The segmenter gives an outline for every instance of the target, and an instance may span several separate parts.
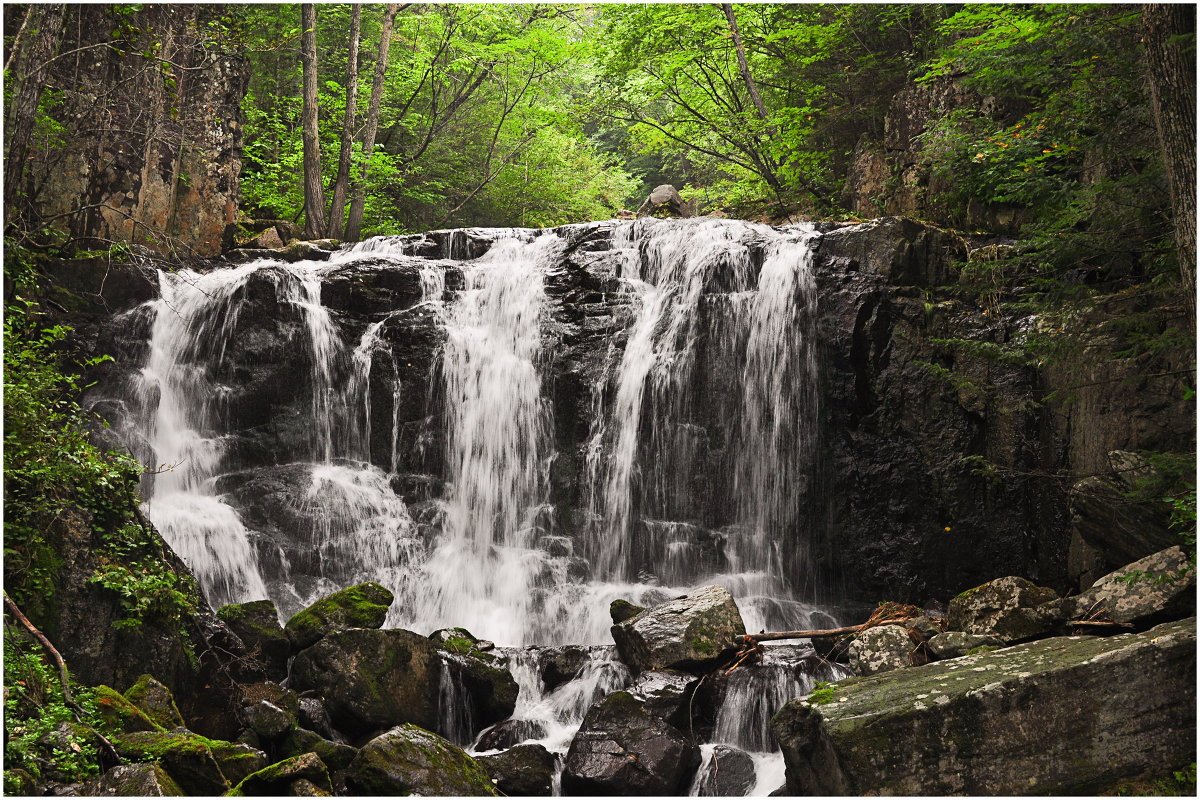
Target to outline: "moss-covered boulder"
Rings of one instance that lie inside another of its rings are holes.
[[[949,629],[980,635],[994,636],[1006,642],[1016,642],[1050,634],[1066,620],[1066,615],[1057,593],[1051,589],[1039,586],[1024,578],[1011,576],[993,580],[955,596],[948,606],[947,624]]]
[[[620,658],[634,671],[673,668],[699,673],[707,671],[722,658],[735,651],[738,637],[745,633],[745,627],[734,599],[727,589],[717,586],[709,586],[682,597],[641,612],[629,619],[613,626],[611,630]]]
[[[266,700],[261,700],[242,709],[242,714],[247,727],[263,740],[274,740],[284,736],[297,727],[297,720],[295,715],[290,713],[277,705]]]
[[[324,598],[298,613],[288,620],[284,630],[291,642],[294,650],[303,650],[332,632],[354,628],[381,628],[394,598],[392,592],[377,583],[369,582],[349,587]]]
[[[30,772],[22,768],[4,769],[4,794],[8,796],[30,796],[38,794],[36,781]]]
[[[527,744],[514,747],[498,754],[486,756],[479,756],[475,759],[484,769],[498,790],[507,796],[552,796],[553,779],[557,757],[540,744]]]
[[[631,619],[646,610],[645,607],[634,604],[621,598],[611,601],[609,609],[610,617],[614,625],[624,622]]]
[[[170,689],[150,675],[144,674],[123,694],[127,699],[158,725],[165,729],[182,728],[185,723]]]
[[[1195,614],[1196,604],[1196,571],[1191,560],[1180,547],[1174,546],[1143,558],[1101,578],[1088,590],[1070,599],[1068,613],[1073,617],[1085,618],[1098,612],[1112,621],[1140,626]]]
[[[131,762],[158,762],[179,784],[187,794],[220,795],[248,775],[266,766],[267,760],[264,753],[247,745],[210,739],[185,731],[149,731],[119,735],[112,740],[119,755]]]
[[[1106,637],[1054,637],[890,673],[843,680],[831,689],[786,703],[771,722],[786,762],[789,795],[981,795],[1095,794],[1149,769],[1182,768],[1195,760],[1196,705],[1195,698],[1196,637],[1195,618],[1159,626],[1147,632]]]
[[[315,786],[324,795],[332,795],[333,788],[327,767],[318,756],[310,752],[285,759],[246,776],[228,795],[233,796],[295,796],[291,788],[295,782],[303,780]]]
[[[361,750],[347,770],[346,783],[352,793],[366,795],[497,796],[498,792],[483,768],[460,748],[439,736],[412,724],[406,724],[394,728],[368,742]]]
[[[259,662],[266,677],[272,680],[281,680],[287,676],[287,661],[291,652],[291,643],[279,621],[278,610],[269,599],[245,603],[226,605],[217,610],[217,616],[240,638],[247,648],[247,656]]]
[[[97,713],[113,730],[128,733],[140,731],[155,731],[164,729],[124,696],[110,687],[102,685],[95,688],[94,697]]]
[[[685,794],[688,784],[700,762],[699,748],[675,727],[648,712],[640,701],[624,690],[607,695],[590,708],[567,753],[562,780],[565,793],[573,795],[629,795],[644,796]]]
[[[464,628],[458,627],[437,629],[429,635],[430,639],[443,648],[452,652],[465,655],[474,652],[478,652],[478,644],[480,640]]]
[[[334,772],[344,769],[349,765],[357,754],[358,750],[352,746],[328,740],[314,732],[303,729],[295,729],[278,746],[276,755],[286,758],[307,753],[314,753]]]
[[[351,629],[330,634],[297,655],[292,663],[291,686],[300,692],[311,691],[322,696],[334,726],[349,737],[360,738],[408,722],[432,729],[437,727],[439,716],[439,686],[442,664],[438,649],[428,638],[405,630]]]
[[[122,796],[133,797],[184,796],[184,791],[159,764],[143,764],[117,765],[99,777],[86,782],[79,791],[80,796]]]

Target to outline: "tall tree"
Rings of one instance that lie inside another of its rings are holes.
[[[351,164],[357,100],[358,70],[358,56],[360,41],[361,17],[362,4],[353,4],[352,9],[347,74],[345,120],[341,134],[338,169],[332,193],[328,230],[328,236],[340,239],[343,232]]]
[[[1142,24],[1149,78],[1148,83],[1153,115],[1169,187],[1173,214],[1174,231],[1180,271],[1188,304],[1193,306],[1195,298],[1196,239],[1196,102],[1195,39],[1196,7],[1192,5],[1146,4],[1142,11]]]
[[[356,240],[360,237],[365,199],[365,191],[371,157],[373,153],[379,122],[381,102],[395,17],[401,8],[400,4],[392,3],[387,6],[384,16],[371,94],[369,102],[362,146],[362,163],[359,176],[352,185],[349,218],[346,230],[346,239]]]
[[[315,5],[310,2],[301,5],[302,23],[301,50],[303,74],[303,100],[302,123],[303,130],[306,236],[310,238],[323,238],[325,234],[325,205],[323,188],[318,121],[318,97]]]
[[[64,22],[64,6],[60,4],[30,4],[23,23],[6,64],[7,78],[18,85],[7,110],[5,130],[4,215],[7,226],[16,207],[29,146],[32,137],[39,104],[45,87],[45,70],[59,46]]]

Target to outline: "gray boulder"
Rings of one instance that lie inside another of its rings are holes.
[[[728,797],[746,796],[756,783],[755,765],[751,756],[742,750],[726,745],[716,745],[709,760],[702,765],[693,784],[693,796]]]
[[[1196,632],[1194,618],[1158,626],[1149,632],[1108,637],[1057,637],[912,668],[899,681],[892,674],[842,680],[826,695],[788,702],[771,721],[784,755],[790,795],[1058,795],[1103,793],[1133,774],[1186,766],[1195,760],[1196,703],[1195,698]]]
[[[685,790],[700,761],[699,748],[673,726],[652,715],[629,692],[617,691],[608,695],[590,708],[567,753],[562,779],[564,793],[570,795],[629,795],[638,796],[677,795]]]
[[[611,631],[620,657],[635,673],[644,670],[675,668],[697,673],[707,671],[721,659],[736,650],[738,637],[745,634],[745,627],[733,596],[722,586],[709,586],[682,597],[641,612],[631,618],[612,627]]]
[[[933,656],[937,659],[945,659],[961,657],[980,647],[998,648],[1004,646],[1004,642],[995,637],[975,634],[971,634],[960,631],[948,631],[936,635],[928,641],[928,647]]]
[[[1179,546],[1174,546],[1141,559],[1105,576],[1096,582],[1088,591],[1069,599],[1069,613],[1072,618],[1084,618],[1099,612],[1114,622],[1141,625],[1187,616],[1195,613],[1195,568],[1190,559]]]
[[[327,767],[317,755],[310,752],[288,758],[256,772],[243,779],[234,789],[232,794],[239,796],[295,796],[291,788],[296,781],[304,781],[316,787],[319,794],[332,795],[333,789]]]
[[[507,796],[551,796],[553,786],[553,778],[557,760],[556,756],[537,743],[514,747],[496,755],[476,757],[476,761],[483,767],[498,790]]]
[[[314,644],[322,637],[336,631],[354,628],[381,628],[394,598],[392,592],[377,583],[368,582],[347,588],[323,598],[290,618],[285,626],[285,632],[291,641],[294,650],[302,650]]]
[[[637,211],[637,217],[644,217],[648,216],[661,218],[672,217],[690,217],[694,215],[691,205],[685,202],[675,187],[669,183],[655,187]]]
[[[263,739],[275,739],[283,736],[296,727],[297,723],[296,717],[273,703],[263,700],[244,708],[242,713],[248,728],[252,730]]]
[[[673,725],[683,731],[688,731],[688,721],[689,703],[700,681],[696,676],[677,670],[654,670],[641,673],[635,681],[625,690],[640,702],[647,712]]]
[[[961,593],[951,600],[948,610],[948,629],[975,634],[993,636],[1007,642],[1014,642],[1048,634],[1065,620],[1065,611],[1055,590],[1039,586],[1024,578],[1010,576],[996,579]]]
[[[917,647],[903,627],[896,625],[882,625],[864,630],[849,646],[849,656],[852,667],[857,675],[868,675],[913,666],[913,655]]]
[[[101,776],[84,783],[79,792],[80,796],[124,796],[129,797],[184,796],[184,791],[159,764],[145,763],[115,766]]]
[[[298,691],[314,691],[322,696],[334,726],[351,737],[362,737],[407,722],[434,729],[439,719],[438,690],[442,664],[437,647],[428,638],[405,630],[351,629],[330,634],[297,655],[292,664],[291,686]]]
[[[439,736],[414,725],[406,724],[392,729],[368,742],[360,751],[346,772],[346,785],[353,793],[365,795],[482,796],[497,796],[498,792],[483,768],[460,748]]]

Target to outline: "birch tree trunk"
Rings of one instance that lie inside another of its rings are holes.
[[[365,199],[365,188],[369,170],[369,163],[374,147],[378,128],[383,87],[395,17],[400,9],[400,4],[391,3],[387,6],[384,17],[366,123],[363,136],[361,169],[351,188],[351,201],[346,233],[347,240],[353,241],[360,238]]]
[[[341,239],[344,228],[355,124],[358,80],[358,57],[360,41],[361,17],[362,4],[352,4],[352,10],[347,75],[346,105],[344,125],[341,137],[337,176],[333,187],[328,229],[328,236],[337,239]]]

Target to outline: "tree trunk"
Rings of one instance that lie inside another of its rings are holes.
[[[362,145],[362,164],[359,174],[352,187],[352,195],[346,233],[346,239],[353,241],[360,238],[363,213],[365,201],[365,188],[369,170],[369,162],[373,152],[379,121],[381,102],[393,27],[395,18],[400,9],[400,4],[391,3],[387,7],[384,17]]]
[[[1196,251],[1196,98],[1195,51],[1196,7],[1192,5],[1147,4],[1142,7],[1142,22],[1151,104],[1170,192],[1177,254],[1185,298],[1189,310],[1188,319],[1194,322]]]
[[[302,115],[304,166],[306,237],[312,239],[325,238],[325,210],[318,125],[318,94],[316,45],[315,38],[316,16],[314,3],[302,4],[302,33],[301,50],[303,70],[303,111]]]
[[[9,75],[10,80],[19,82],[8,110],[5,128],[4,217],[6,226],[10,223],[18,206],[27,157],[45,81],[45,67],[58,48],[64,24],[65,8],[62,4],[44,5],[31,4],[27,11],[20,38],[7,62],[13,65]]]
[[[750,72],[744,48],[737,25],[732,4],[721,4],[731,32],[741,76],[754,106],[763,122],[767,123],[772,136],[778,135],[774,125],[770,125],[770,119],[758,88]]]
[[[328,229],[328,236],[340,240],[343,232],[351,163],[357,99],[358,71],[358,59],[362,4],[352,4],[352,10],[347,75],[346,109],[344,127],[342,131],[337,174],[333,188]]]

